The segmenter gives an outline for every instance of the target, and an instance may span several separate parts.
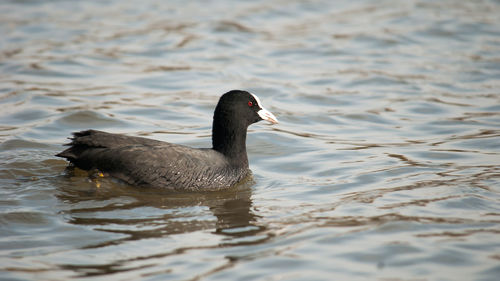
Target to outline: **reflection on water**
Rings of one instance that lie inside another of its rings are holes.
[[[197,1],[110,1],[3,1],[0,5],[0,192],[0,279],[27,280],[65,280],[81,277],[120,280],[443,280],[497,280],[499,275],[500,189],[500,63],[500,4],[495,1],[298,1],[203,2]],[[92,179],[86,173],[65,171],[67,163],[55,157],[71,132],[92,128],[201,147],[209,146],[213,108],[220,94],[236,87],[255,92],[282,123],[277,126],[251,125],[247,147],[253,179],[234,189],[215,193],[166,193],[127,186],[106,178]]]
[[[137,240],[159,239],[165,237],[200,232],[221,235],[218,247],[222,247],[226,245],[246,245],[261,242],[269,237],[259,235],[266,227],[258,225],[256,217],[252,210],[251,191],[250,186],[255,183],[251,180],[243,183],[231,190],[209,193],[166,193],[153,189],[140,190],[105,179],[92,180],[92,184],[79,183],[80,178],[69,178],[61,186],[56,195],[58,200],[62,203],[60,213],[70,224],[89,227],[97,231],[113,233],[112,239],[84,246],[80,249],[84,251],[93,249],[108,248],[117,245],[132,243]],[[77,272],[79,276],[94,276],[130,270],[122,265],[153,258],[156,259],[175,254],[180,251],[186,251],[193,247],[175,249],[174,253],[169,251],[151,254],[146,252],[121,258],[108,264],[75,264],[69,263],[59,265],[63,268]],[[213,249],[214,246],[201,246]]]
[[[81,225],[108,225],[123,226],[132,225],[132,230],[124,229],[119,230],[107,229],[100,229],[107,231],[125,234],[131,236],[126,240],[133,240],[151,237],[160,237],[172,234],[190,232],[207,229],[215,228],[215,233],[238,237],[245,236],[246,230],[260,230],[260,227],[255,226],[255,215],[251,210],[251,190],[252,180],[245,182],[233,189],[225,191],[209,193],[163,193],[155,189],[138,189],[111,181],[107,179],[92,179],[95,187],[90,190],[88,184],[83,184],[81,189],[75,188],[71,183],[63,187],[55,196],[70,208],[61,212],[65,215],[69,215],[71,223]],[[201,207],[200,214],[193,214],[189,211],[194,207]],[[196,221],[197,215],[206,216],[206,221]],[[134,215],[128,213],[132,210],[139,213]],[[165,213],[156,213],[166,209]],[[209,214],[215,215],[215,221]],[[156,209],[152,213],[151,209]]]

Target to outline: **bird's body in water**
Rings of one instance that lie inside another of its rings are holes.
[[[208,190],[219,190],[233,186],[250,174],[246,149],[246,135],[248,126],[261,120],[266,120],[274,124],[278,122],[274,115],[262,107],[258,97],[245,91],[233,90],[221,96],[214,112],[212,128],[212,148],[194,148],[151,139],[115,134],[94,130],[88,130],[74,133],[69,148],[56,155],[65,158],[77,167],[86,170],[97,170],[135,186],[143,186],[173,190],[199,191]]]

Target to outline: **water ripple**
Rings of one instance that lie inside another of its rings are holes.
[[[113,1],[2,1],[0,55],[0,224],[1,271],[4,278],[52,280],[88,277],[122,279],[218,280],[251,279],[324,280],[381,279],[497,280],[499,218],[500,89],[499,4],[494,1],[352,1],[201,2]],[[281,122],[278,126],[251,125],[246,143],[254,179],[233,190],[210,194],[166,194],[152,190],[140,190],[109,179],[100,179],[79,170],[65,170],[66,162],[54,157],[72,131],[94,128],[202,147],[210,146],[212,109],[220,94],[235,87],[254,91]]]

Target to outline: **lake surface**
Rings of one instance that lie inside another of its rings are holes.
[[[500,271],[500,1],[124,1],[1,1],[0,6],[0,280],[327,280],[498,280]],[[247,146],[253,178],[232,189],[222,192],[171,194],[128,186],[109,179],[90,179],[83,171],[66,172],[67,162],[53,155],[61,151],[71,132],[90,128],[201,147],[210,147],[212,113],[219,96],[230,89],[245,89],[258,95],[265,107],[275,114],[281,123],[273,126],[261,122],[250,127]]]

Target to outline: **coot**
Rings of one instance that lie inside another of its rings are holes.
[[[86,170],[97,170],[132,185],[177,190],[195,191],[208,190],[219,190],[233,186],[250,174],[246,149],[246,141],[247,127],[252,124],[261,120],[266,120],[274,124],[278,123],[276,117],[270,112],[263,108],[258,97],[246,91],[233,90],[221,96],[214,112],[212,128],[212,148],[194,148],[151,139],[115,134],[94,130],[88,130],[74,133],[68,148],[55,156],[66,158],[76,167]]]

